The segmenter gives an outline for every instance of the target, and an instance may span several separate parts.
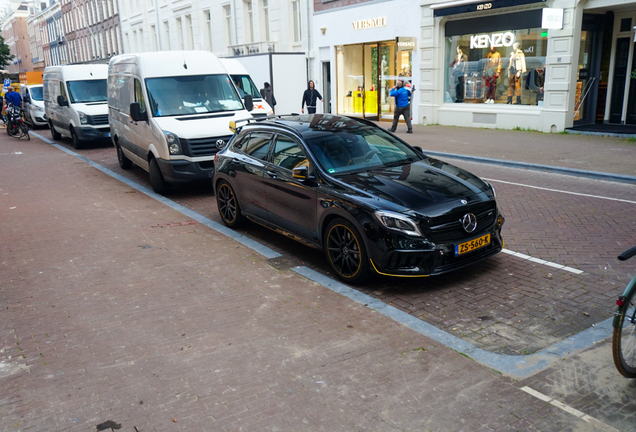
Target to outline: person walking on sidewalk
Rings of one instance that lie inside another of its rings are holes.
[[[273,91],[270,84],[267,82],[264,83],[264,88],[260,90],[260,93],[262,97],[270,106],[273,111],[275,111],[276,100],[273,94]]]
[[[302,103],[301,108],[301,112],[304,113],[304,108],[307,104],[307,110],[309,114],[314,114],[316,111],[316,102],[318,98],[322,102],[323,100],[321,94],[315,89],[315,85],[312,79],[308,83],[308,87],[305,91],[303,95]]]
[[[405,87],[403,79],[398,79],[396,86],[393,87],[390,92],[390,96],[395,98],[395,107],[392,127],[388,129],[391,132],[395,132],[396,130],[400,115],[403,116],[407,126],[407,133],[412,133],[411,115],[410,108],[411,91]]]

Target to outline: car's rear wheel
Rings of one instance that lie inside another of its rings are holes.
[[[158,164],[155,158],[152,158],[149,165],[149,172],[151,184],[154,191],[159,194],[164,195],[168,192],[169,188],[169,183],[165,181]]]
[[[224,181],[219,184],[216,193],[217,207],[222,220],[227,227],[234,228],[240,226],[243,222],[243,218],[238,200],[235,191],[229,183]]]
[[[122,150],[121,146],[116,144],[116,147],[119,165],[121,168],[126,170],[132,168],[133,164],[131,160],[126,157]]]
[[[349,283],[355,284],[363,281],[368,277],[370,272],[368,256],[361,236],[356,228],[349,222],[342,218],[338,218],[330,222],[325,231],[324,246],[327,258],[331,267],[339,278]]]

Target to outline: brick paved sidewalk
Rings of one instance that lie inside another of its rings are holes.
[[[492,129],[485,133],[481,129],[477,134],[473,128],[437,126],[415,126],[413,135],[406,135],[406,125],[399,124],[397,135],[411,144],[421,146],[424,150],[535,164],[547,165],[573,169],[636,176],[636,144],[633,140],[611,137],[592,136],[573,134],[548,134],[537,132]],[[389,127],[387,122],[378,122],[381,127]]]
[[[53,147],[34,141],[27,143],[0,136],[0,387],[0,431],[89,431],[109,420],[125,431],[204,430],[322,430],[327,431],[372,430],[595,430],[570,414],[518,390],[514,382],[382,316],[289,271],[279,271],[268,265],[260,255],[164,206]]]

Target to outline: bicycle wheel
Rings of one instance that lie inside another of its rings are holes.
[[[24,121],[20,123],[21,134],[23,134],[20,136],[23,136],[27,137],[28,140],[30,140],[29,129],[26,123]]]
[[[620,316],[620,321],[618,326],[614,328],[612,343],[613,356],[616,368],[622,375],[628,378],[636,378],[636,288],[625,298],[624,303],[627,307],[625,313]]]

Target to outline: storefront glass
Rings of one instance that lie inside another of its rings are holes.
[[[471,20],[462,26],[460,21],[453,23],[452,27],[447,26],[446,49],[445,88],[444,102],[457,103],[488,103],[534,105],[543,105],[543,90],[545,79],[545,58],[547,51],[547,31],[538,27],[530,28],[509,28],[516,21],[512,19],[507,21],[499,20],[507,27],[488,25],[484,22],[484,27],[480,28],[481,21]],[[517,24],[534,25],[534,17],[523,16]]]
[[[398,77],[406,77],[409,84],[411,79],[412,57],[412,51],[398,51],[395,41],[386,41],[361,44],[340,46],[336,47],[336,64],[337,78],[336,83],[337,113],[350,116],[377,119],[383,118],[392,119],[393,115],[394,99],[389,97],[390,90],[395,84]]]

